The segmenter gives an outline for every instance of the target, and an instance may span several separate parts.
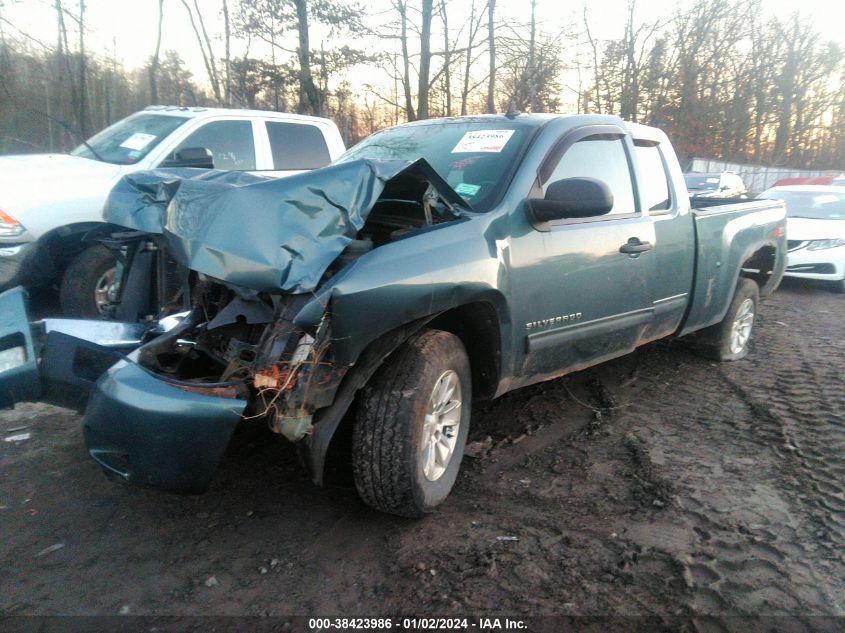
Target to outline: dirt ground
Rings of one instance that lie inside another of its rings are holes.
[[[327,488],[315,489],[304,475],[290,446],[258,428],[238,433],[209,493],[187,497],[111,483],[84,453],[79,416],[62,409],[30,404],[0,414],[3,438],[30,432],[30,439],[0,442],[0,611],[4,614],[308,615],[451,614],[472,613],[695,616],[700,615],[793,615],[798,628],[815,629],[815,615],[845,615],[845,372],[845,297],[818,286],[788,283],[762,306],[749,359],[725,365],[703,360],[682,341],[660,342],[604,366],[516,392],[474,409],[470,452],[452,496],[438,513],[417,522],[371,512],[357,499],[348,469],[336,458]]]

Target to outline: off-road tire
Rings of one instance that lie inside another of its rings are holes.
[[[453,334],[438,330],[424,330],[407,341],[388,358],[360,393],[353,431],[352,457],[355,485],[365,503],[386,513],[415,518],[431,512],[448,496],[458,475],[469,426],[472,396],[470,363],[462,342]],[[424,475],[422,459],[423,426],[427,409],[436,381],[448,370],[454,371],[460,380],[461,394],[461,413],[456,445],[445,471],[437,480],[429,481]]]
[[[706,355],[715,360],[724,361],[730,361],[742,359],[748,354],[750,340],[753,335],[753,327],[757,319],[757,310],[759,303],[759,288],[756,282],[748,278],[740,277],[737,284],[734,296],[724,318],[721,322],[703,330],[701,338]],[[754,317],[750,334],[742,349],[736,353],[731,351],[731,341],[732,329],[740,307],[747,298],[753,300]]]
[[[61,283],[59,297],[62,314],[67,317],[90,318],[100,318],[101,314],[96,302],[96,285],[103,275],[116,266],[116,259],[112,251],[101,245],[96,245],[88,248],[78,254],[71,260],[64,273]]]

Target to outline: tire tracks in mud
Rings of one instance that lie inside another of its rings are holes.
[[[688,571],[685,576],[692,593],[692,610],[697,613],[734,614],[789,613],[793,614],[842,615],[845,571],[845,500],[843,477],[845,389],[842,379],[842,319],[805,325],[799,337],[777,317],[796,308],[775,302],[767,318],[761,321],[749,359],[737,363],[712,365],[690,362],[685,380],[676,384],[676,400],[689,403],[684,442],[694,460],[685,460],[679,440],[670,441],[674,467],[664,470],[664,477],[676,474],[682,500],[681,516],[698,536],[697,549],[681,559]],[[657,415],[668,415],[673,408],[658,398]],[[795,623],[813,631],[820,623],[800,618]],[[650,437],[649,446],[659,448],[666,437]],[[819,336],[821,331],[835,336]]]
[[[811,343],[774,329],[775,322],[761,329],[752,362],[720,367],[719,376],[726,386],[753,412],[758,423],[752,429],[755,435],[766,444],[782,462],[781,488],[803,512],[805,519],[798,523],[789,538],[792,545],[801,544],[806,561],[815,561],[811,575],[818,580],[817,590],[824,595],[832,613],[845,613],[840,586],[838,591],[830,587],[830,578],[845,578],[845,473],[842,468],[845,450],[845,387],[839,370],[842,361],[840,345],[829,345],[829,337],[810,336]]]

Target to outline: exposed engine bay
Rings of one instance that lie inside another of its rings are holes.
[[[156,377],[176,387],[201,394],[247,400],[243,418],[266,421],[270,428],[295,442],[310,433],[313,412],[332,404],[338,386],[349,368],[332,357],[332,306],[322,306],[323,316],[312,327],[297,327],[293,320],[321,287],[373,250],[440,225],[457,221],[469,214],[462,200],[422,161],[404,165],[383,182],[381,190],[366,207],[353,208],[361,196],[345,206],[335,225],[348,236],[343,246],[316,277],[313,265],[306,272],[318,280],[312,288],[291,277],[289,268],[282,277],[285,283],[305,292],[287,292],[282,288],[257,290],[226,280],[189,267],[192,236],[186,237],[185,213],[180,218],[176,196],[161,196],[161,186],[155,194],[155,204],[166,207],[160,232],[116,230],[96,238],[118,254],[120,281],[109,309],[109,317],[127,323],[142,321],[150,324],[142,345],[127,357]],[[337,214],[338,201],[325,196],[328,203],[320,210],[306,209],[301,212],[307,223],[311,213]],[[275,246],[290,251],[297,247],[296,239]],[[194,226],[207,231],[208,224],[193,215]],[[232,243],[240,248],[247,237],[232,236]],[[350,218],[361,218],[352,234]],[[282,190],[286,179],[272,183]],[[325,234],[324,216],[318,228]],[[328,241],[336,249],[336,234]],[[264,178],[255,184],[266,187]],[[303,230],[292,227],[292,235]]]

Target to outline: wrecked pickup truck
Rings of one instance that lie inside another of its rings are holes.
[[[327,449],[340,424],[351,424],[353,471],[358,492],[367,503],[389,513],[415,517],[432,510],[450,493],[460,467],[473,402],[615,358],[657,338],[692,334],[717,358],[729,361],[746,355],[759,299],[778,287],[785,265],[785,210],[781,201],[749,201],[692,209],[675,153],[663,132],[608,116],[507,115],[432,120],[395,127],[368,137],[327,168],[277,181],[242,174],[145,172],[126,177],[112,193],[105,213],[112,226],[100,242],[118,252],[123,269],[115,322],[48,320],[28,324],[23,290],[11,290],[0,296],[0,393],[5,403],[37,398],[84,408],[84,436],[90,454],[107,472],[132,482],[179,490],[205,490],[237,424],[262,423],[296,443],[315,483],[321,483]]]

